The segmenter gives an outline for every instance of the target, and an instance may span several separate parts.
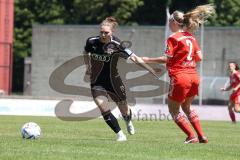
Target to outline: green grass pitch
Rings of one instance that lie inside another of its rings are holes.
[[[73,160],[77,159],[82,160],[157,160],[161,159],[166,160],[225,160],[240,160],[240,124],[235,125],[230,122],[210,121],[202,121],[202,125],[205,132],[209,139],[209,144],[183,144],[183,142],[186,137],[176,126],[172,121],[134,121],[137,134],[132,136],[128,135],[128,141],[124,142],[115,142],[115,135],[106,125],[102,119],[98,119],[87,121],[67,122],[51,117],[37,117],[15,116],[0,116],[0,159],[5,160],[56,160]],[[21,138],[20,129],[24,123],[30,121],[35,122],[39,124],[42,130],[41,138],[37,140],[24,140]],[[126,128],[122,120],[120,124],[126,134]]]

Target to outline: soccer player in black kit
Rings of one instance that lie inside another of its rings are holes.
[[[125,135],[121,129],[117,120],[110,110],[108,96],[116,103],[120,111],[125,122],[127,127],[128,133],[132,135],[135,134],[135,130],[133,124],[131,120],[131,111],[127,103],[126,98],[125,87],[118,73],[117,68],[117,62],[119,57],[126,58],[124,59],[130,58],[134,62],[150,71],[153,75],[155,72],[151,67],[144,63],[142,59],[134,54],[131,50],[127,49],[124,51],[116,54],[112,54],[111,50],[109,52],[103,49],[104,45],[110,42],[120,46],[120,41],[117,37],[113,36],[113,32],[117,29],[118,24],[115,18],[111,17],[107,17],[100,25],[100,35],[98,36],[88,38],[86,44],[84,54],[87,55],[84,59],[87,66],[86,74],[90,75],[91,87],[91,91],[94,101],[100,110],[103,117],[105,121],[112,130],[116,133],[117,137],[117,141],[126,141],[127,139]]]

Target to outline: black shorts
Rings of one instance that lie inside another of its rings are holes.
[[[91,84],[91,91],[93,98],[96,98],[98,96],[106,96],[106,97],[110,96],[113,101],[117,103],[124,101],[126,101],[126,94],[125,87],[120,77],[121,76],[118,76],[114,78],[113,77],[111,81],[106,82],[96,82],[98,83]]]

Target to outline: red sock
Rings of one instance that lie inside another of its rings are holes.
[[[193,131],[189,123],[185,117],[186,116],[183,116],[180,112],[176,118],[174,118],[174,120],[175,122],[184,133],[189,137],[193,137],[195,136]]]
[[[232,121],[233,122],[235,123],[236,122],[235,113],[231,110],[229,110],[229,114]]]
[[[194,109],[193,108],[188,116],[188,118],[193,127],[197,133],[198,137],[203,137],[204,134],[203,133],[200,122],[199,117]]]

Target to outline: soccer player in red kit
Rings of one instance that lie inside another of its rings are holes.
[[[200,24],[204,23],[206,18],[207,18],[214,13],[214,7],[211,5],[203,5],[197,7],[193,10],[185,14],[179,11],[174,11],[171,16],[169,20],[169,27],[173,33],[167,40],[167,47],[165,52],[165,56],[155,58],[143,57],[142,58],[145,62],[152,63],[165,63],[169,74],[170,80],[170,84],[168,98],[168,105],[169,111],[175,122],[179,127],[187,136],[187,137],[184,143],[207,143],[208,141],[207,137],[204,136],[199,119],[199,117],[195,110],[190,106],[195,96],[198,95],[199,79],[200,79],[196,69],[197,62],[201,61],[202,57],[202,54],[198,44],[197,40],[193,34],[193,32],[197,30]],[[180,111],[180,106],[187,117],[187,119]],[[195,134],[190,126],[192,125],[197,134],[196,138]]]
[[[232,89],[232,94],[230,95],[228,107],[229,114],[231,119],[233,123],[236,123],[236,120],[234,112],[235,110],[235,112],[240,113],[240,73],[238,64],[235,62],[230,62],[228,66],[229,67],[230,75],[230,85],[226,87],[221,88],[221,91],[228,91]],[[233,110],[234,108],[234,111]]]

